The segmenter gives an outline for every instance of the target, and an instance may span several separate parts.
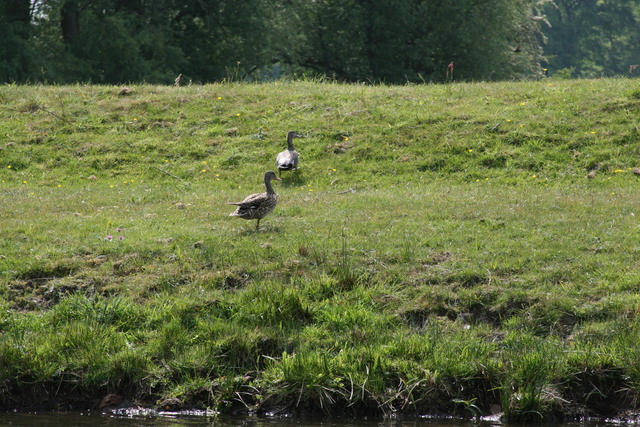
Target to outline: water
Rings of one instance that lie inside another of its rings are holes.
[[[194,414],[164,414],[137,412],[119,415],[96,412],[63,412],[17,413],[0,413],[0,426],[30,427],[34,426],[43,427],[112,427],[116,426],[131,427],[137,426],[202,427],[209,426],[224,427],[381,427],[524,427],[513,424],[508,424],[488,420],[477,422],[462,420],[434,419],[388,420],[378,419],[374,420],[360,419],[324,419],[274,418],[215,416],[202,413]],[[621,423],[615,423],[603,421],[587,421],[580,423],[561,424],[562,427],[619,427]],[[544,427],[551,427],[547,423]]]

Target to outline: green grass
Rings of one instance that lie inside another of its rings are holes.
[[[44,408],[84,399],[90,406],[110,392],[150,406],[168,398],[180,398],[185,406],[233,410],[373,414],[442,412],[471,417],[500,404],[508,420],[532,420],[589,415],[609,416],[637,406],[639,388],[640,235],[636,167],[640,166],[640,82],[627,79],[391,86],[351,85],[309,81],[174,87],[148,86],[0,86],[0,405],[7,408],[37,400]],[[294,129],[305,137],[296,140],[301,169],[275,184],[281,202],[256,232],[254,223],[227,216],[234,209],[226,203],[263,190],[262,177],[285,146],[286,131]]]

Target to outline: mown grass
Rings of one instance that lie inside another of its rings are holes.
[[[636,408],[640,384],[639,353],[638,183],[640,84],[633,79],[450,84],[395,87],[352,85],[310,81],[171,87],[149,86],[0,86],[0,296],[0,400],[7,409],[33,402],[48,407],[76,400],[94,404],[110,392],[149,406],[176,397],[186,406],[210,407],[223,411],[362,413],[447,413],[473,417],[499,405],[509,420],[534,420],[559,416],[610,415]],[[275,155],[285,147],[285,133],[292,129],[305,136],[297,142],[302,168],[276,184],[280,204],[255,233],[253,223],[231,218],[229,202],[261,190],[264,171],[274,168]]]

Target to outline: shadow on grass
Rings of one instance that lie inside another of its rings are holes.
[[[281,177],[282,181],[281,180],[280,186],[287,188],[298,186],[306,185],[306,180],[303,173],[299,169],[293,172],[287,171],[283,172]]]

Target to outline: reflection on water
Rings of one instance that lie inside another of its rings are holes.
[[[112,427],[117,426],[130,427],[139,426],[198,427],[210,426],[221,427],[278,427],[282,426],[293,427],[493,427],[497,426],[506,427],[523,427],[513,424],[501,423],[497,421],[485,421],[475,422],[463,420],[413,418],[409,420],[377,419],[339,419],[335,418],[325,419],[275,418],[214,416],[205,414],[195,415],[188,415],[166,414],[161,416],[155,413],[141,413],[125,415],[118,415],[88,412],[71,412],[11,413],[0,413],[0,426],[29,427],[35,426],[44,427]],[[620,424],[597,421],[588,421],[580,423],[563,424],[562,427],[614,427]],[[544,427],[551,427],[547,423]]]

